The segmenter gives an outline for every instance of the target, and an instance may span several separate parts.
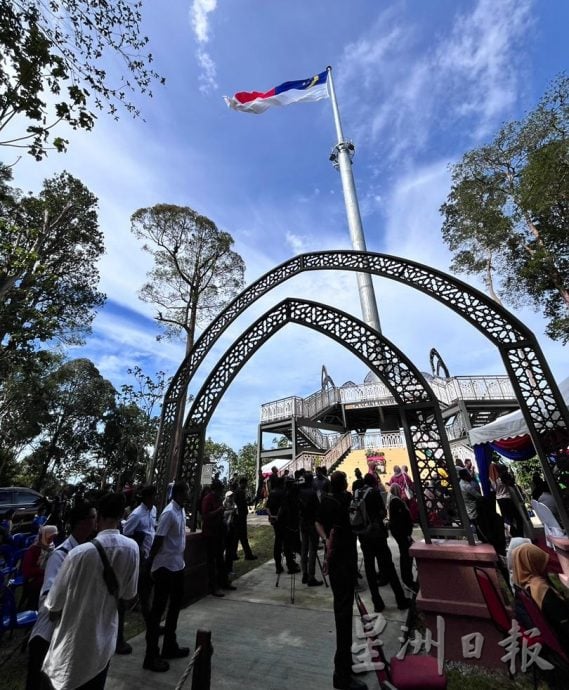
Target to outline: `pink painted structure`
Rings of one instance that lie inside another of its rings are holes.
[[[501,591],[496,572],[497,557],[494,548],[487,544],[471,546],[464,542],[454,541],[440,544],[416,542],[411,548],[410,553],[416,559],[420,589],[417,599],[417,607],[424,617],[427,628],[436,636],[437,616],[442,616],[445,622],[445,659],[508,671],[500,659],[506,651],[497,644],[503,638],[493,624],[474,572],[474,566],[487,569],[498,591]],[[462,636],[475,632],[481,633],[484,638],[481,659],[463,659]]]

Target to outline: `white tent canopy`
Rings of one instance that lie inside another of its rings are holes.
[[[472,445],[487,443],[496,441],[502,439],[512,438],[528,434],[528,429],[521,410],[518,410],[503,416],[483,426],[474,428],[469,431],[469,437]],[[569,407],[569,377],[559,384],[559,388],[566,405]]]
[[[273,466],[277,467],[279,471],[287,464],[290,462],[290,458],[283,459],[275,459],[268,463],[267,463],[261,467],[262,474],[270,473]]]

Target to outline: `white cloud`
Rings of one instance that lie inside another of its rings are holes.
[[[200,69],[200,73],[198,79],[200,84],[199,88],[202,93],[208,93],[216,89],[218,85],[216,79],[217,69],[214,61],[209,52],[205,50],[204,46],[210,41],[210,20],[209,15],[213,13],[217,8],[217,0],[194,0],[191,6],[190,11],[191,24],[198,47],[196,51],[196,58]]]
[[[339,91],[345,99],[359,139],[369,138],[382,142],[382,154],[399,163],[402,153],[416,152],[425,146],[435,129],[444,132],[465,124],[466,118],[474,118],[476,125],[472,130],[475,137],[484,137],[515,104],[523,75],[523,42],[531,25],[530,14],[531,0],[507,0],[497,3],[492,0],[479,0],[473,9],[457,15],[448,31],[441,30],[427,47],[422,44],[418,29],[407,16],[390,11],[382,14],[366,34],[346,47],[338,72]]]
[[[216,73],[216,66],[210,55],[204,50],[200,48],[195,55],[201,68],[201,72],[198,78],[201,86],[199,88],[202,93],[209,93],[217,88]]]
[[[217,0],[194,0],[190,10],[192,26],[196,38],[199,43],[207,43],[209,40],[209,34],[210,28],[208,15],[213,12],[214,12],[217,7]]]

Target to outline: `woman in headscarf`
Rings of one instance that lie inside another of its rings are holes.
[[[551,585],[545,574],[550,555],[533,544],[522,544],[515,549],[512,556],[513,564],[513,575],[514,583],[531,594],[532,599],[541,610],[545,618],[557,636],[564,650],[569,653],[569,603],[559,595]]]
[[[24,597],[30,609],[37,610],[40,592],[43,584],[45,567],[48,557],[54,549],[54,539],[58,532],[57,527],[52,525],[47,525],[40,527],[36,540],[24,553],[22,561],[22,574],[24,578]]]

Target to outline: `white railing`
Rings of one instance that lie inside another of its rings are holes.
[[[435,379],[431,384],[436,395],[439,400],[448,404],[458,400],[511,399],[516,398],[510,381],[507,376],[461,376],[447,379]]]
[[[322,465],[329,469],[340,457],[349,451],[352,446],[353,435],[348,432],[342,435],[333,435],[337,438],[335,445],[329,449],[326,453],[322,454],[303,452],[293,459],[280,470],[288,469],[291,474],[299,469],[312,470],[317,466]]]
[[[370,449],[391,448],[397,448],[406,447],[405,437],[402,430],[398,432],[369,432],[363,435],[352,433],[352,448],[360,450]]]
[[[303,399],[297,396],[286,398],[266,403],[261,406],[261,422],[269,422],[289,418],[293,416],[302,416]]]
[[[395,401],[388,388],[380,382],[337,388],[329,388],[315,392],[305,399],[295,396],[263,404],[261,408],[261,422],[270,422],[297,416],[312,418],[325,409],[339,402],[346,405],[367,404],[381,406],[395,405]],[[431,379],[430,385],[439,401],[448,405],[458,400],[513,399],[515,395],[508,376],[463,376],[446,379],[437,378]]]

